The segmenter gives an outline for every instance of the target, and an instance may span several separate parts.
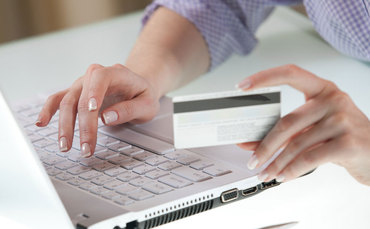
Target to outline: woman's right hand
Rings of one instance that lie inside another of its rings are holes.
[[[92,155],[95,150],[97,139],[98,118],[100,114],[104,124],[109,126],[116,125],[128,122],[139,123],[150,121],[156,114],[159,109],[159,99],[160,95],[148,80],[134,73],[124,66],[119,64],[109,67],[93,64],[88,69],[85,75],[76,80],[71,87],[65,90],[57,92],[48,98],[39,115],[36,125],[42,127],[47,126],[52,117],[59,108],[59,147],[62,152],[70,151],[74,135],[74,130],[77,112],[78,116],[80,137],[81,157],[88,157]]]

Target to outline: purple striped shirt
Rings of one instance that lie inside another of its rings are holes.
[[[155,0],[152,4],[147,7],[143,21],[144,25],[153,12],[160,6],[164,6],[176,12],[186,18],[193,23],[202,34],[207,44],[211,59],[211,64],[210,68],[213,69],[224,61],[232,54],[246,55],[254,48],[257,42],[255,33],[261,23],[267,18],[274,8],[279,5],[291,5],[303,3],[310,18],[319,34],[334,47],[343,53],[364,61],[370,61],[370,0]]]

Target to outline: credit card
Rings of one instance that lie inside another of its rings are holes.
[[[250,142],[262,140],[269,131],[280,118],[280,87],[270,87],[249,91],[239,91],[241,90],[210,93],[173,97],[173,102],[174,110],[173,117],[174,139],[174,146],[179,149],[186,148],[202,147]]]

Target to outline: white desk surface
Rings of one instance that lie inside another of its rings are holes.
[[[255,228],[290,221],[300,221],[294,228],[370,228],[370,187],[359,184],[342,168],[332,164],[322,166],[309,176],[284,184],[254,197],[218,208],[162,226],[162,228],[198,228],[206,226],[208,228]],[[78,77],[83,74],[89,65],[93,63],[108,65],[123,63],[139,32],[141,12],[95,24],[15,42],[0,46],[0,86],[8,97],[13,101],[55,88],[68,86]],[[370,65],[341,55],[322,40],[315,32],[310,22],[296,13],[280,8],[274,12],[257,33],[260,43],[250,55],[245,57],[234,56],[218,69],[169,94],[170,96],[233,89],[234,85],[248,75],[264,69],[289,63],[293,63],[335,82],[340,88],[349,94],[366,115],[370,117],[370,107],[368,102],[370,98]],[[282,113],[286,114],[304,102],[302,94],[283,86]],[[35,215],[35,220],[40,220]]]

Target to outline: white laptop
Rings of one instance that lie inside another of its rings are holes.
[[[29,100],[25,103],[15,105],[12,113],[3,96],[0,92],[0,125],[2,164],[0,173],[11,174],[1,181],[9,183],[1,192],[2,212],[8,203],[8,209],[18,209],[18,212],[6,212],[16,220],[27,222],[27,212],[32,211],[33,223],[36,215],[40,216],[36,221],[39,227],[58,227],[65,228],[69,226],[77,228],[108,228],[112,229],[127,228],[151,228],[249,197],[278,184],[275,180],[262,184],[256,176],[261,169],[253,171],[248,170],[246,165],[251,153],[233,145],[183,150],[175,150],[172,143],[172,101],[168,98],[161,99],[161,112],[150,122],[136,126],[127,124],[114,127],[105,127],[100,121],[98,135],[98,144],[94,156],[88,159],[81,158],[79,153],[78,131],[76,131],[72,150],[67,153],[59,152],[57,141],[58,135],[57,114],[52,120],[48,127],[42,128],[35,127],[34,123],[43,104],[43,99]],[[52,217],[44,217],[41,209],[53,209]],[[11,204],[20,205],[15,207]]]

